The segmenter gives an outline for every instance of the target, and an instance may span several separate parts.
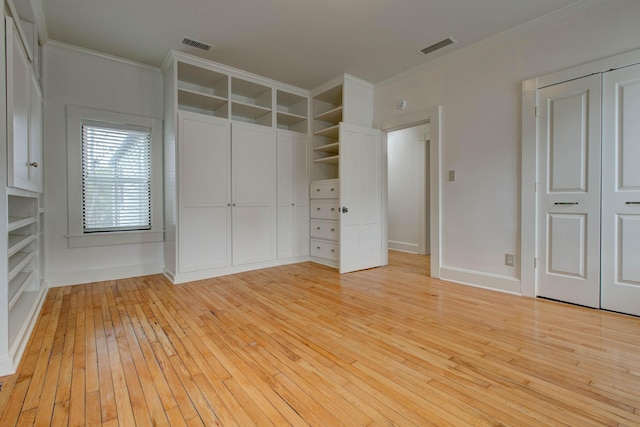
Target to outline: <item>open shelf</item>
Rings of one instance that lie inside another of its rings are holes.
[[[182,62],[177,62],[177,70],[178,88],[210,95],[214,95],[223,98],[228,98],[228,76],[224,74],[211,70]]]
[[[178,89],[178,105],[185,105],[206,110],[216,111],[227,104],[228,100],[222,97],[202,93],[187,89]]]
[[[24,218],[16,217],[9,217],[8,226],[8,232],[14,231],[25,226],[35,223],[36,219],[33,217]]]
[[[319,136],[321,136],[334,139],[338,139],[339,137],[339,125],[336,125],[317,130],[314,133],[314,135]]]
[[[278,111],[277,114],[277,123],[279,127],[284,127],[288,128],[295,125],[306,122],[307,118],[304,116]]]
[[[314,119],[317,120],[336,124],[342,121],[343,106],[337,107],[314,116]]]
[[[8,256],[11,257],[36,239],[36,235],[30,234],[32,235],[9,235],[8,240]]]
[[[9,272],[8,277],[9,282],[15,278],[35,257],[35,252],[18,252],[9,258],[8,268]]]
[[[327,153],[336,154],[339,152],[339,142],[335,142],[333,143],[327,144],[319,146],[314,148],[314,151]]]
[[[14,279],[9,282],[8,293],[9,307],[10,311],[16,303],[24,292],[31,284],[34,277],[34,272],[22,272],[17,274]]]
[[[330,156],[326,157],[318,158],[314,160],[314,163],[320,163],[331,164],[335,165],[339,164],[339,155],[333,155],[335,156]]]

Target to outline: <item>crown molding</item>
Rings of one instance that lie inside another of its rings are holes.
[[[416,73],[431,66],[454,59],[469,52],[478,50],[489,46],[495,43],[509,40],[541,28],[599,4],[607,2],[609,0],[580,0],[555,11],[486,38],[418,65],[375,84],[376,89],[389,85],[395,81]]]
[[[139,62],[127,59],[97,51],[53,40],[49,40],[45,47],[50,48],[57,48],[81,53],[90,55],[136,67],[156,72],[160,72],[160,68]]]

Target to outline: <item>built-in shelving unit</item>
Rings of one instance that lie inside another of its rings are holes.
[[[272,126],[272,91],[271,87],[266,86],[238,78],[231,77],[231,118],[235,120],[266,126]]]
[[[228,96],[229,92],[229,78],[227,75],[210,70],[201,68],[184,62],[178,62],[177,67],[177,93],[178,109],[218,117],[229,118]]]
[[[7,198],[8,221],[7,226],[7,295],[9,315],[9,348],[13,345],[17,337],[18,330],[24,325],[29,313],[38,297],[41,289],[38,262],[38,254],[40,246],[38,221],[41,215],[38,206],[38,195],[18,190],[11,190]]]
[[[339,123],[343,121],[343,84],[338,84],[328,89],[320,92],[313,96],[313,145],[314,179],[337,179],[339,174],[339,132],[340,128]]]
[[[276,97],[277,115],[276,120],[276,124],[279,129],[294,131],[304,133],[308,133],[308,110],[309,106],[308,97],[305,97],[278,90]]]

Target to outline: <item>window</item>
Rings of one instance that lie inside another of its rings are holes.
[[[82,164],[83,232],[147,230],[151,229],[151,175],[150,152],[151,128],[135,128],[131,126],[117,126],[113,124],[82,120]]]
[[[162,157],[160,136],[161,120],[72,106],[67,106],[69,218],[69,247],[76,247],[117,244],[153,242],[162,240]]]

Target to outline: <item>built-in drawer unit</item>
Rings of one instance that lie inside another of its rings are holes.
[[[339,258],[339,244],[336,242],[331,242],[319,240],[311,239],[311,255],[315,257],[323,258],[329,260],[337,261]]]
[[[313,199],[339,198],[339,182],[336,180],[332,180],[328,182],[316,182],[311,184],[311,192],[310,197]]]
[[[339,224],[337,221],[315,220],[311,220],[311,228],[310,232],[312,237],[317,238],[338,241],[339,239],[339,232],[340,234]]]
[[[310,204],[311,206],[311,218],[316,219],[326,219],[335,220],[339,219],[339,204],[338,200],[312,200]]]

